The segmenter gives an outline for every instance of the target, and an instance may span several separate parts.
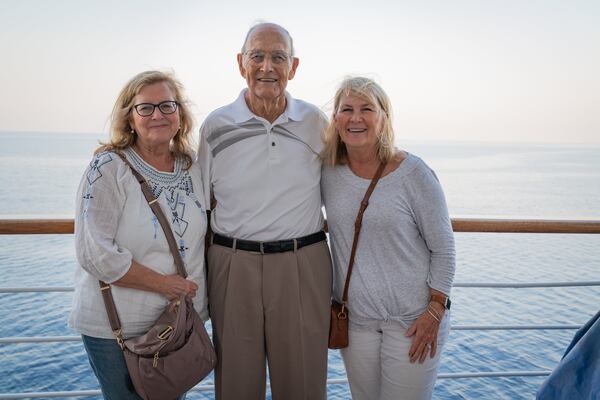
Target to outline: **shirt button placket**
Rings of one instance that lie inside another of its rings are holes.
[[[272,132],[273,126],[269,126],[271,127],[267,127],[267,134],[268,142],[267,142],[269,158],[270,160],[274,161],[279,159],[279,154],[278,149],[277,142],[275,138],[275,134]]]

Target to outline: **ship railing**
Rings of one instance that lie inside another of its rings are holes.
[[[452,218],[453,232],[476,233],[544,233],[567,234],[600,234],[600,220],[568,220],[526,219]],[[74,223],[72,219],[0,219],[0,235],[59,234],[72,234],[74,230]],[[513,288],[517,289],[524,288],[585,287],[600,286],[600,281],[574,281],[570,282],[512,282],[502,283],[460,282],[454,283],[453,287],[476,288],[494,288],[498,289]],[[548,376],[552,371],[544,370],[519,370],[511,371],[439,373],[437,379],[484,378]],[[553,325],[452,325],[452,330],[474,331],[507,330],[575,330],[581,328],[581,325],[569,324],[555,324]],[[0,399],[49,398],[66,397],[97,396],[101,395],[100,390],[78,390],[74,391],[0,393]],[[0,337],[0,344],[65,342],[74,342],[81,341],[81,336],[40,336],[36,337]],[[75,288],[66,286],[58,287],[0,287],[0,293],[63,292],[72,292]],[[214,391],[214,385],[197,385],[191,391]],[[327,385],[347,384],[347,378],[328,379]]]

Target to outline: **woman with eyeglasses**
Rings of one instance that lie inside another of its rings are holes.
[[[348,297],[349,345],[341,351],[353,400],[423,400],[431,398],[440,361],[440,355],[449,332],[449,297],[455,270],[455,253],[453,233],[442,188],[434,172],[418,157],[395,147],[391,116],[391,103],[387,95],[377,83],[368,78],[354,77],[343,81],[335,96],[333,114],[325,133],[325,159],[321,183],[331,242],[334,270],[334,299],[341,302],[354,236],[354,226],[361,202],[374,176],[382,168],[381,178],[374,188],[364,215],[350,280]]]
[[[78,266],[75,276],[75,291],[69,325],[82,335],[85,350],[106,399],[139,399],[132,384],[122,352],[111,329],[99,285],[99,280],[110,284],[125,338],[140,336],[150,329],[171,299],[186,295],[192,298],[194,307],[204,321],[208,320],[204,264],[204,239],[207,225],[200,171],[192,165],[195,155],[191,148],[192,119],[179,82],[167,73],[147,70],[133,77],[120,92],[112,112],[110,140],[98,148],[83,176],[78,190],[75,223],[75,241]],[[188,275],[187,280],[178,275],[171,252],[162,229],[143,194],[140,185],[121,155],[147,180],[163,212],[167,216]]]

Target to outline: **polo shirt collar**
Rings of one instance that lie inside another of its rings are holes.
[[[249,88],[244,88],[240,93],[234,104],[234,118],[236,123],[240,123],[245,122],[254,118],[258,118],[249,108],[245,100],[245,94]],[[286,108],[281,116],[279,116],[276,121],[285,122],[288,120],[300,121],[302,119],[302,115],[300,105],[287,91],[285,91],[286,103]]]
[[[302,115],[299,103],[285,90],[286,102],[286,108],[284,114],[290,119],[295,121],[299,121],[302,119]]]

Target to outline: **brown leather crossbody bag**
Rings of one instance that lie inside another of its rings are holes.
[[[341,303],[337,302],[336,300],[332,300],[331,305],[330,325],[328,347],[331,349],[339,349],[347,347],[349,343],[348,332],[348,312],[347,305],[349,284],[353,266],[362,223],[363,214],[368,206],[368,202],[371,195],[384,170],[386,163],[381,163],[378,168],[367,190],[361,203],[354,227],[354,237],[349,262]]]

